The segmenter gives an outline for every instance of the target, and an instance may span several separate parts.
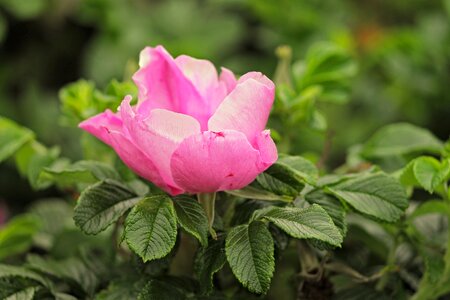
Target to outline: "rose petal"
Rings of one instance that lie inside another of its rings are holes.
[[[225,85],[227,89],[227,94],[231,92],[236,87],[237,83],[236,77],[232,71],[226,68],[222,67],[221,69],[221,73],[219,79],[219,81]]]
[[[177,185],[189,192],[193,193],[222,191],[242,188],[250,183],[255,179],[257,175],[263,171],[260,152],[252,147],[243,133],[232,131],[215,132],[207,131],[186,138],[175,151],[172,157],[171,166],[173,177]]]
[[[120,131],[122,126],[122,122],[120,118],[110,110],[106,110],[106,111],[90,118],[82,122],[78,125],[79,127],[93,135],[105,143],[110,145],[109,137],[108,132],[104,129]]]
[[[265,130],[256,136],[256,142],[257,148],[260,153],[260,163],[259,167],[261,172],[265,170],[278,160],[278,155],[276,146],[273,140],[270,135],[270,130]]]
[[[165,181],[159,172],[158,168],[154,164],[150,158],[137,147],[120,132],[116,131],[109,131],[107,133],[111,142],[111,145],[124,163],[131,169],[140,176],[152,182],[156,185],[172,195],[176,195],[184,192],[180,188]]]
[[[140,61],[141,68],[134,74],[133,79],[138,87],[139,91],[139,111],[143,113],[148,112],[156,108],[166,109],[176,112],[190,115],[194,117],[205,127],[209,116],[209,107],[202,96],[192,83],[183,73],[177,65],[172,57],[161,45],[155,48],[147,47],[141,52]]]
[[[255,137],[265,128],[274,98],[274,86],[272,82],[263,75],[259,77],[250,77],[243,81],[237,84],[236,88],[230,93],[220,105],[212,117],[208,120],[208,129],[212,131],[234,130],[239,131],[244,133],[252,144],[255,145]],[[252,73],[253,76],[258,73]]]
[[[144,153],[150,158],[158,170],[165,182],[175,187],[176,185],[173,180],[170,165],[170,160],[173,153],[182,141],[187,137],[200,132],[200,127],[199,122],[190,116],[177,113],[162,109],[153,109],[145,118],[138,113],[134,112],[128,101],[123,101],[120,108],[121,116],[125,126],[132,140],[139,148]]]

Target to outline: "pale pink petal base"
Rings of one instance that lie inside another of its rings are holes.
[[[255,146],[255,136],[259,134],[265,128],[274,98],[274,86],[272,82],[263,75],[257,75],[261,73],[248,73],[247,78],[241,82],[237,84],[236,88],[224,99],[208,122],[208,130],[213,131],[234,130],[242,132],[246,135],[249,141]]]
[[[259,173],[263,172],[267,167],[268,159],[276,159],[272,150],[264,150],[264,160],[259,151],[250,144],[244,134],[236,131],[228,131],[216,132],[207,131],[190,137],[184,140],[173,154],[171,162],[171,168],[175,183],[183,189],[191,193],[203,193],[227,190],[239,189],[247,185],[253,181]],[[262,137],[261,145],[268,149],[272,146],[264,146],[267,144],[266,137]]]

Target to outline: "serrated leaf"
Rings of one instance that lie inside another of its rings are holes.
[[[260,221],[255,221],[248,224],[238,226],[231,229],[226,239],[226,257],[234,274],[239,281],[252,292],[265,294],[270,286],[270,282],[273,275],[275,263],[274,260],[274,243],[266,224]]]
[[[107,288],[104,289],[100,292],[95,295],[95,300],[114,300],[133,299],[137,299],[139,293],[144,287],[146,282],[145,277],[137,279],[130,276],[125,279],[115,280],[110,282]]]
[[[261,189],[257,187],[250,185],[238,190],[234,190],[226,191],[226,193],[239,197],[249,199],[261,200],[270,201],[276,201],[291,202],[293,201],[293,197],[289,196],[278,195],[270,192],[266,190]]]
[[[110,225],[116,221],[129,209],[137,203],[141,198],[138,197],[126,187],[117,181],[107,179],[91,186],[84,190],[81,194],[74,212],[74,220],[76,225],[88,234],[96,234],[104,230]]]
[[[408,205],[407,197],[405,191],[398,180],[384,173],[376,173],[372,174],[365,174],[355,178],[350,179],[328,187],[327,190],[335,196],[351,205],[357,211],[363,214],[368,215],[380,220],[388,222],[396,222],[404,212]]]
[[[152,300],[156,299],[161,300],[170,300],[177,299],[182,300],[187,298],[184,292],[168,283],[158,280],[151,279],[147,284],[142,290],[138,296],[137,300]]]
[[[198,239],[202,246],[206,246],[208,243],[208,235],[209,229],[208,220],[203,208],[200,203],[191,197],[184,195],[173,197],[174,206],[176,213],[177,219],[182,228],[191,234]]]
[[[307,160],[298,156],[282,156],[279,160],[263,173],[256,178],[257,183],[264,189],[275,194],[295,198],[301,191],[304,187],[306,183],[314,184],[318,176],[318,172],[315,166]]]
[[[34,296],[37,289],[37,287],[29,287],[10,295],[7,297],[3,299],[5,300],[30,300],[34,299]]]
[[[259,218],[263,218],[270,221],[288,234],[295,238],[302,239],[314,239],[322,241],[334,246],[340,246],[343,240],[343,238],[338,228],[333,222],[331,218],[323,208],[316,204],[304,209],[293,207],[272,207],[265,210],[257,216]]]
[[[408,164],[402,171],[400,175],[400,180],[403,184],[408,185],[420,186],[429,192],[429,193],[433,193],[436,188],[444,182],[450,173],[450,164],[448,160],[444,160],[442,163],[433,157],[426,156],[422,156],[415,159]]]
[[[92,270],[80,259],[73,257],[67,259],[61,260],[45,259],[36,255],[27,255],[27,264],[29,268],[55,277],[63,280],[70,284],[74,285],[78,288],[82,289],[86,294],[92,295],[100,281]]]
[[[109,179],[120,180],[119,174],[111,167],[105,163],[93,161],[79,161],[70,165],[58,165],[47,168],[40,174],[41,178],[55,182],[63,186],[73,185],[81,182],[86,183],[93,183],[100,180]]]
[[[4,264],[0,264],[0,278],[3,279],[3,278],[18,277],[28,279],[40,284],[41,285],[47,287],[51,286],[50,285],[49,281],[43,277],[39,274],[33,271],[23,267],[17,266],[8,265]]]
[[[208,294],[212,291],[213,287],[213,277],[215,273],[222,269],[226,261],[225,248],[224,241],[223,239],[211,240],[207,247],[199,248],[196,255],[194,265],[194,269],[196,276],[200,283],[200,287],[202,294]]]
[[[338,228],[342,236],[345,236],[347,231],[347,225],[345,221],[346,213],[345,208],[339,200],[332,196],[327,194],[320,190],[316,190],[306,195],[305,198],[310,204],[318,204],[326,211],[333,221],[333,222]]]
[[[34,138],[33,132],[25,128],[20,126],[14,122],[6,118],[0,116],[0,162],[8,158],[21,148],[23,145]]]
[[[364,145],[362,151],[362,156],[369,158],[373,158],[389,156],[403,155],[413,153],[430,153],[439,154],[443,147],[442,142],[438,139],[428,130],[406,123],[398,123],[383,127],[374,134]]]
[[[24,215],[20,216],[17,216],[13,219],[6,225],[0,229],[0,260],[4,259],[4,258],[22,253],[28,250],[31,246],[33,242],[33,236],[38,232],[41,227],[41,225],[38,219],[30,215]]]
[[[165,195],[156,195],[144,198],[133,208],[126,219],[125,226],[124,235],[129,247],[145,261],[165,257],[175,245],[177,232],[177,222],[173,203],[169,197]]]

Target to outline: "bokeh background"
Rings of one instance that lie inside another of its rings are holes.
[[[274,75],[278,61],[275,51],[279,45],[289,45],[292,51],[293,61],[303,59],[312,45],[325,41],[346,49],[358,65],[357,72],[350,82],[350,95],[346,104],[321,103],[321,109],[328,120],[328,127],[333,136],[329,162],[330,167],[338,167],[344,160],[349,145],[365,142],[378,127],[392,122],[405,121],[428,128],[444,141],[450,132],[450,19],[450,1],[430,0],[345,0],[337,1],[315,0],[60,0],[0,0],[0,114],[34,130],[40,141],[46,145],[60,145],[63,154],[73,159],[81,158],[80,131],[75,128],[64,126],[60,120],[58,93],[63,86],[81,78],[91,81],[101,88],[113,79],[128,79],[136,66],[139,51],[146,46],[164,45],[173,55],[184,54],[211,60],[218,66],[225,66],[240,74],[252,70],[262,71],[270,77]],[[26,179],[20,177],[13,164],[1,164],[0,169],[0,197],[7,200],[11,211],[20,211],[30,199],[57,195],[58,191],[52,189],[38,192],[32,191]],[[291,152],[300,153],[321,149],[327,141],[327,133],[302,133],[302,128],[298,128],[299,135],[304,134]]]

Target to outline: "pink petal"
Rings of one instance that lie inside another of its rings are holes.
[[[206,60],[193,58],[185,55],[181,55],[174,60],[183,73],[193,84],[197,90],[202,96],[206,105],[207,103],[208,118],[211,116],[230,91],[228,88],[233,86],[232,76],[234,79],[234,85],[237,83],[232,72],[228,70],[222,71],[220,81],[216,69],[210,61]],[[206,122],[204,128],[206,131]]]
[[[255,136],[265,129],[274,98],[274,85],[269,79],[260,73],[253,72],[244,75],[244,80],[238,83],[236,87],[225,99],[220,105],[212,117],[208,120],[208,129],[212,131],[234,130],[239,131],[244,133],[252,144],[255,145]]]
[[[264,171],[274,163],[278,159],[278,155],[276,146],[270,135],[270,130],[265,130],[256,136],[256,142],[257,148],[260,153],[260,166],[259,164],[260,169]]]
[[[120,118],[115,114],[109,110],[106,111],[90,118],[82,122],[78,125],[79,127],[93,135],[105,143],[110,145],[108,131],[104,129],[113,130],[119,131],[122,126],[122,122]]]
[[[144,153],[119,131],[109,131],[108,133],[111,145],[124,163],[138,175],[152,182],[172,195],[182,194],[183,192],[180,188],[165,181],[160,174],[158,169],[149,157]]]
[[[154,109],[146,116],[141,115],[133,110],[128,101],[124,100],[121,105],[120,110],[124,126],[129,134],[131,139],[139,148],[144,153],[148,156],[156,167],[165,182],[172,186],[177,186],[173,180],[170,165],[170,159],[174,151],[184,139],[201,131],[199,122],[190,116],[177,113],[162,109]]]
[[[261,162],[260,152],[252,147],[243,133],[235,131],[227,130],[229,131],[217,132],[206,131],[186,138],[175,151],[172,157],[171,166],[173,177],[177,185],[188,192],[194,193],[205,192],[211,192],[236,189],[242,188],[252,182],[256,177],[260,173],[267,167]],[[262,144],[266,143],[263,138]]]
[[[133,79],[138,87],[139,91],[139,103],[141,112],[148,111],[157,108],[167,109],[172,111],[190,115],[196,118],[205,128],[209,114],[209,107],[202,96],[193,84],[183,73],[177,65],[173,58],[161,45],[155,48],[147,47],[141,52],[140,59],[140,64],[141,68],[134,74]]]
[[[222,67],[221,69],[221,73],[219,79],[220,82],[224,84],[225,84],[227,90],[227,94],[231,92],[236,87],[237,83],[236,77],[232,71],[226,68]]]
[[[193,58],[185,55],[179,55],[175,60],[175,62],[182,71],[185,76],[191,81],[196,88],[199,93],[204,97],[210,95],[216,87],[218,83],[218,75],[216,70],[214,66],[210,61],[206,60]]]

